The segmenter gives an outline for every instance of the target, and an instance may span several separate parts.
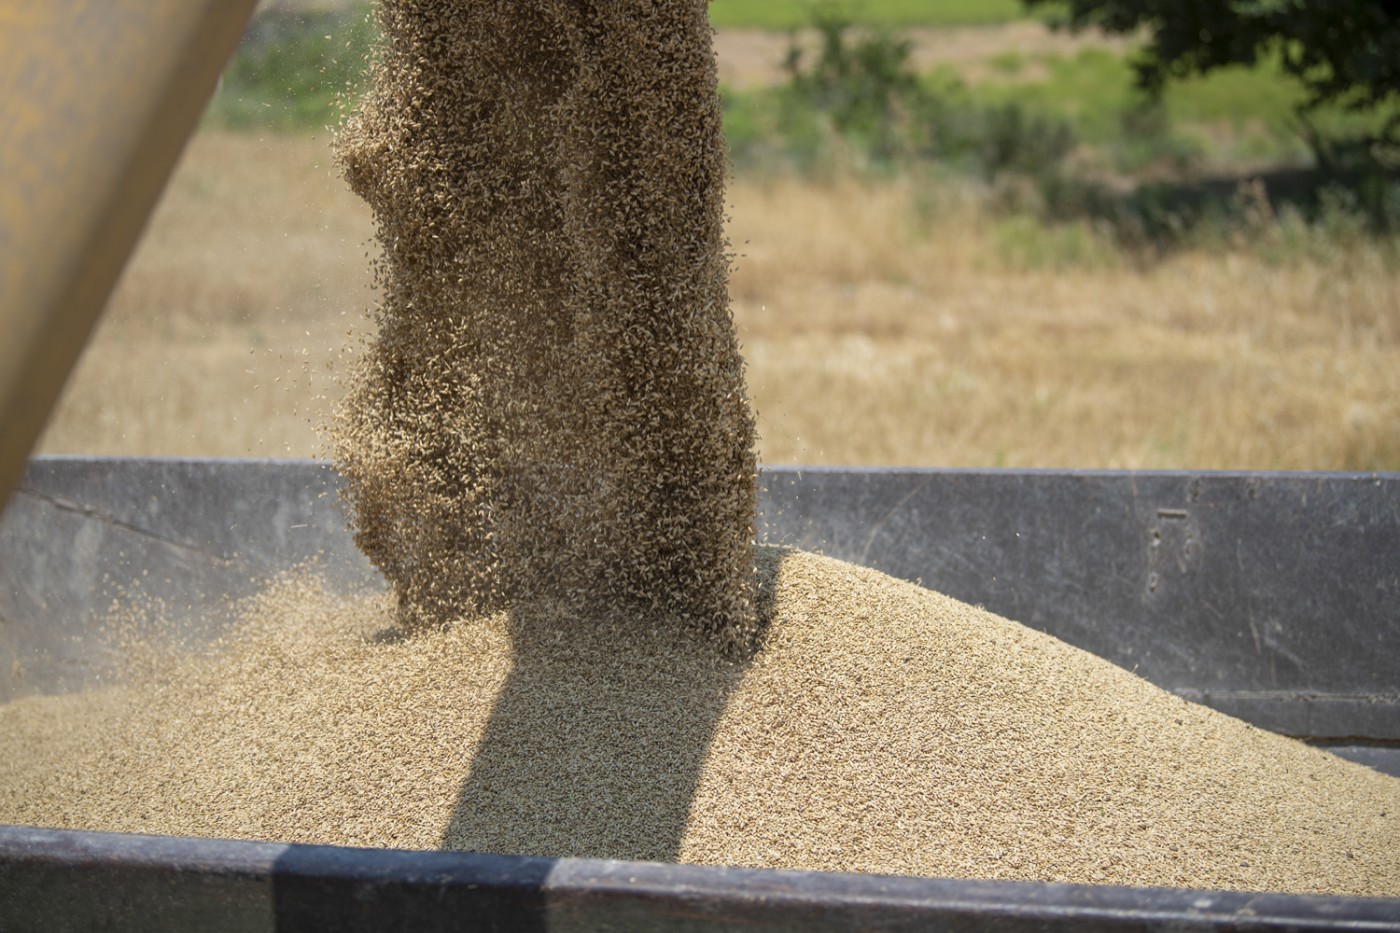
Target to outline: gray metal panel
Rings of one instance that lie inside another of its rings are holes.
[[[285,847],[276,845],[247,846],[212,840],[48,830],[29,827],[0,826],[0,931],[75,931],[79,930],[226,931],[230,933],[259,933],[276,929],[270,875],[277,857]]]
[[[1301,736],[1400,739],[1400,474],[1268,474],[804,469],[766,473],[761,525],[770,537],[881,569],[1054,634],[1182,695],[1271,729]]]
[[[111,661],[102,623],[115,600],[160,600],[166,620],[195,642],[213,637],[229,622],[229,601],[255,592],[272,575],[315,559],[336,586],[382,585],[348,535],[337,500],[335,474],[326,466],[308,461],[269,461],[43,458],[33,461],[0,521],[0,702],[31,692],[63,692],[100,681]]]
[[[1330,751],[1400,774],[1395,730],[1397,569],[1400,481],[1398,476],[770,470],[761,503],[761,534],[880,568],[1052,631],[1178,690],[1257,721],[1325,727],[1320,735],[1360,737]],[[1096,933],[1121,930],[1400,930],[1400,901],[1276,896],[777,872],[439,853],[408,853],[0,828],[0,929],[561,929],[930,929]],[[227,596],[251,592],[269,575],[314,556],[335,586],[379,585],[343,527],[332,472],[309,462],[44,459],[32,464],[22,493],[0,519],[0,699],[37,689],[71,689],[100,674],[104,657],[91,632],[113,596],[135,580],[180,613],[196,636],[212,634]],[[1326,715],[1297,714],[1308,706],[1326,706]]]
[[[293,931],[618,930],[919,930],[1069,933],[1148,931],[1250,931],[1363,930],[1387,933],[1400,930],[1400,900],[935,879],[704,867],[592,860],[523,858],[474,853],[412,852],[187,839],[0,827],[0,930],[46,929]]]
[[[1262,726],[1300,736],[1395,742],[1400,733],[1400,475],[1143,473],[1023,471],[771,469],[764,472],[759,521],[761,536],[876,567],[1052,633],[1138,673],[1157,684]],[[47,458],[33,462],[13,506],[0,519],[0,700],[28,692],[73,689],[101,675],[106,655],[92,632],[116,593],[137,579],[146,593],[163,599],[197,637],[224,624],[226,597],[252,592],[267,576],[314,556],[336,586],[381,585],[346,533],[333,472],[314,462]]]
[[[1364,765],[1384,774],[1400,778],[1400,745],[1381,745],[1335,744],[1325,743],[1320,746],[1326,751],[1339,757]]]

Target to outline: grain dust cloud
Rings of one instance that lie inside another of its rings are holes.
[[[723,229],[725,155],[710,30],[704,2],[386,2],[379,9],[386,40],[369,99],[341,136],[339,153],[347,180],[374,209],[383,256],[377,270],[384,295],[377,338],[344,409],[334,461],[348,483],[358,544],[392,584],[406,625],[428,627],[467,614],[545,601],[583,618],[618,612],[702,627],[732,650],[754,641],[755,430],[727,296],[728,255]]]

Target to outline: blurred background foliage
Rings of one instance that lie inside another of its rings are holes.
[[[766,463],[1120,468],[1400,470],[1400,183],[1385,135],[1400,106],[1299,64],[1300,40],[1277,39],[1279,22],[1327,28],[1318,10],[1374,19],[1342,72],[1387,77],[1375,55],[1394,35],[1376,24],[1399,3],[1355,0],[1069,0],[1023,5],[1022,0],[711,0],[730,159],[726,230],[733,244],[730,295]],[[362,92],[377,40],[369,0],[264,0],[132,261],[42,443],[45,453],[226,456],[323,456],[322,432],[375,321],[374,218],[338,175],[329,137]],[[1152,42],[1169,29],[1186,56],[1157,82],[1142,78]]]
[[[1400,78],[1400,20],[1388,0],[1217,0],[1184,6],[1162,0],[711,0],[710,13],[717,30],[779,32],[787,41],[771,80],[721,88],[733,168],[737,174],[795,174],[816,179],[848,175],[914,174],[928,184],[975,190],[991,209],[1026,226],[1084,225],[1118,249],[1140,258],[1214,240],[1254,235],[1261,212],[1240,208],[1249,198],[1267,204],[1270,222],[1289,231],[1357,230],[1388,241],[1400,237]],[[369,0],[268,4],[254,21],[226,73],[207,120],[222,128],[293,133],[334,127],[361,93],[377,37]],[[1002,27],[1029,19],[1105,37],[1070,54],[1007,42],[971,66],[940,63],[924,67],[916,53],[920,39],[945,30]]]

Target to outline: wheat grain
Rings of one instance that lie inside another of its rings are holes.
[[[407,637],[390,636],[396,611],[390,597],[335,598],[306,576],[284,581],[242,607],[243,629],[215,655],[153,666],[127,687],[83,695],[25,699],[0,708],[0,821],[81,828],[368,846],[435,848],[963,877],[1400,896],[1400,781],[1171,696],[1119,668],[1038,632],[873,571],[802,553],[759,548],[765,647],[747,662],[724,658],[695,630],[533,612],[499,613]]]
[[[393,585],[408,625],[436,625],[466,610],[488,612],[534,599],[562,600],[581,616],[617,613],[702,627],[731,649],[751,647],[755,635],[753,603],[754,430],[726,289],[729,259],[723,235],[724,149],[709,26],[703,0],[610,2],[585,10],[566,2],[387,2],[378,9],[386,40],[369,99],[339,139],[345,177],[374,209],[384,255],[377,268],[384,293],[378,334],[339,423],[335,462],[348,481],[358,543]]]

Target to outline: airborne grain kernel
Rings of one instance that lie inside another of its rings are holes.
[[[727,649],[749,649],[756,636],[753,601],[754,431],[727,293],[729,255],[721,226],[725,159],[710,30],[704,0],[627,0],[584,6],[559,0],[476,3],[385,1],[378,10],[386,38],[368,100],[341,136],[338,149],[345,176],[374,209],[383,254],[376,267],[384,295],[378,333],[340,418],[335,461],[348,484],[358,544],[394,586],[403,620],[416,629],[532,601],[559,602],[580,617],[621,614],[643,624],[678,623],[707,630]]]

